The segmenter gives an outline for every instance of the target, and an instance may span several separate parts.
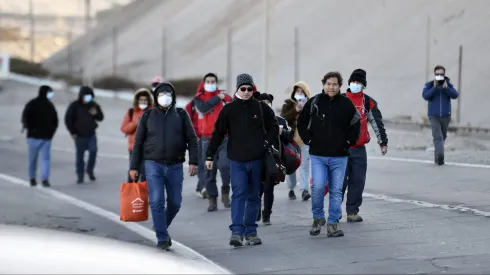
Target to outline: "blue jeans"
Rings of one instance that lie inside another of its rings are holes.
[[[327,221],[328,224],[337,224],[341,214],[342,194],[342,190],[348,157],[327,157],[311,155],[312,179],[312,213],[314,219],[320,219],[325,217],[324,204],[324,193],[327,180],[329,184],[329,213]]]
[[[84,159],[85,151],[89,151],[89,156],[86,168],[86,172],[90,175],[93,175],[96,162],[97,148],[97,139],[95,135],[94,136],[82,137],[78,137],[75,139],[76,153],[76,172],[79,180],[83,180],[84,176],[85,164]]]
[[[144,161],[149,197],[149,202],[152,214],[153,221],[157,239],[160,242],[169,240],[168,228],[180,209],[182,201],[183,177],[183,163],[180,163],[169,165],[149,160]],[[165,208],[165,203],[167,203],[167,208]]]
[[[49,179],[50,173],[50,168],[51,140],[47,139],[27,138],[28,150],[28,158],[29,162],[28,167],[29,179],[36,179],[36,175],[38,158],[39,154],[41,155],[41,166],[42,170],[41,175],[41,180],[44,181]]]
[[[262,181],[263,159],[245,162],[241,162],[230,160],[231,186],[232,190],[231,213],[232,223],[229,227],[233,234],[237,234],[241,236],[245,236],[257,234],[257,225],[256,220],[260,206],[260,192]]]

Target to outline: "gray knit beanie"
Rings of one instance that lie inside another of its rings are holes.
[[[237,90],[240,86],[246,85],[249,85],[254,86],[254,82],[252,76],[248,74],[241,74],[237,76],[237,82],[236,86]]]

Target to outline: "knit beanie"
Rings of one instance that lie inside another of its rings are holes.
[[[348,85],[349,84],[354,81],[357,81],[363,84],[365,88],[367,85],[366,74],[367,74],[365,70],[361,69],[357,69],[353,71],[348,81]]]
[[[237,89],[242,86],[245,85],[247,85],[254,86],[254,82],[252,76],[248,74],[241,74],[237,76],[237,82],[236,87]]]

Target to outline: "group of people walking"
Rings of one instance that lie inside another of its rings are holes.
[[[198,177],[196,191],[199,196],[209,200],[207,211],[213,212],[218,209],[218,197],[225,208],[231,208],[230,246],[257,245],[263,243],[257,232],[257,220],[269,226],[274,202],[274,186],[280,183],[266,176],[264,155],[271,150],[278,150],[292,144],[300,155],[301,162],[295,171],[290,171],[286,178],[289,200],[297,199],[294,190],[298,184],[302,201],[311,199],[312,223],[310,235],[318,235],[325,224],[328,237],[339,237],[345,235],[338,225],[342,215],[341,204],[346,199],[347,222],[362,222],[363,218],[359,214],[367,171],[367,155],[365,145],[370,142],[369,123],[372,127],[383,155],[387,153],[388,140],[381,113],[375,100],[363,92],[367,84],[367,72],[358,68],[350,74],[345,94],[340,92],[345,80],[339,72],[328,72],[322,79],[323,89],[314,95],[303,81],[294,83],[278,117],[273,110],[274,95],[257,91],[252,75],[240,74],[236,80],[236,89],[232,96],[217,88],[218,76],[213,73],[205,74],[194,97],[184,109],[176,107],[177,92],[172,84],[156,78],[150,88],[138,89],[134,95],[133,106],[125,112],[120,129],[127,137],[130,159],[128,181],[147,181],[150,206],[159,249],[167,250],[172,243],[167,229],[181,208],[185,160],[188,151],[188,175]],[[101,107],[94,100],[94,92],[90,87],[81,86],[78,99],[70,104],[65,115],[65,124],[75,143],[77,183],[83,183],[85,173],[94,182],[97,145],[95,130],[104,117]],[[57,112],[52,101],[55,92],[48,86],[40,86],[38,97],[27,104],[22,115],[23,128],[27,129],[29,152],[29,175],[32,186],[36,185],[37,156],[40,152],[43,162],[42,184],[49,187],[50,144],[58,126]],[[457,98],[457,92],[444,74],[446,70],[439,66],[434,69],[436,80],[425,85],[423,98],[429,101],[429,109],[436,148],[435,163],[444,164],[442,141],[446,138],[447,118],[450,113],[450,98]],[[329,198],[328,216],[324,213],[324,202],[327,187]],[[434,99],[439,101],[439,113],[432,107]],[[85,151],[89,152],[88,165],[83,160]],[[221,189],[217,185],[218,170],[221,177]]]

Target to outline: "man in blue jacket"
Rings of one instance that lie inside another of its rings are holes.
[[[451,83],[449,78],[445,76],[445,68],[439,65],[434,68],[434,80],[425,84],[423,91],[422,96],[428,103],[428,116],[430,120],[432,131],[434,146],[435,163],[438,165],[444,165],[444,142],[447,136],[447,131],[450,120],[451,112],[451,99],[456,99],[459,94]]]

